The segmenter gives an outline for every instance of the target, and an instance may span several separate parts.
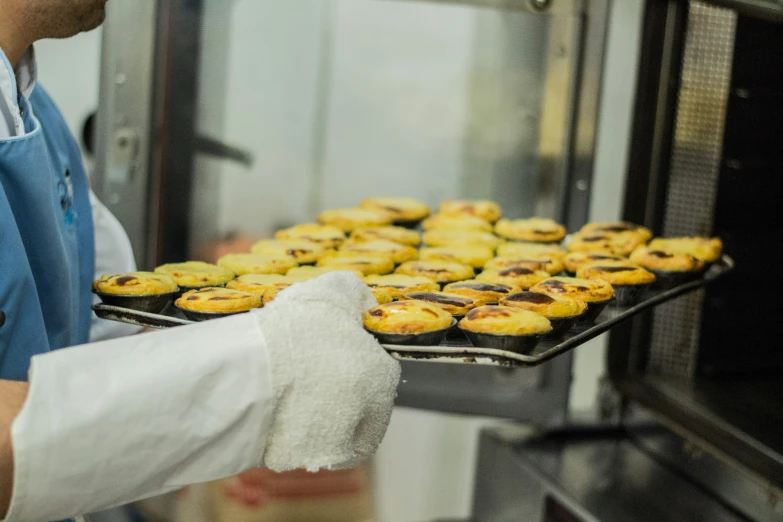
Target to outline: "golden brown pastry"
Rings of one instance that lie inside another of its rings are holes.
[[[631,261],[649,270],[667,272],[697,272],[703,270],[705,262],[687,253],[676,253],[653,249],[648,246],[636,248],[630,257]]]
[[[365,253],[339,251],[341,252],[328,252],[324,254],[318,262],[318,267],[329,267],[342,270],[357,270],[361,272],[365,275],[378,274],[390,274],[394,269],[395,263],[388,255]]]
[[[439,260],[455,262],[471,266],[475,269],[482,268],[487,262],[493,258],[493,248],[479,244],[465,244],[463,245],[455,245],[440,247],[424,247],[419,252],[419,259],[424,261],[431,260]]]
[[[347,271],[351,272],[358,277],[363,278],[364,276],[362,271],[355,269],[345,268],[338,266],[321,266],[317,267],[313,266],[299,266],[291,269],[285,274],[303,280],[313,279],[327,273],[338,271]]]
[[[549,318],[561,318],[578,316],[585,312],[587,305],[584,301],[572,298],[528,291],[515,293],[500,300],[500,305],[516,308],[522,308],[539,314]]]
[[[332,225],[346,232],[350,232],[357,228],[364,227],[391,225],[392,221],[392,217],[389,213],[382,211],[359,208],[346,208],[344,209],[333,209],[322,212],[317,218],[317,222],[327,225]]]
[[[601,252],[626,257],[636,248],[645,243],[640,235],[632,232],[589,234],[578,232],[572,236],[566,247],[570,252]]]
[[[473,230],[458,230],[437,229],[426,231],[423,235],[422,240],[425,245],[434,247],[445,246],[450,246],[464,244],[477,244],[486,246],[495,249],[502,241],[498,237],[491,233]]]
[[[549,332],[552,328],[548,319],[541,315],[524,309],[501,306],[483,306],[470,311],[459,323],[460,327],[466,330],[499,335],[529,335]]]
[[[238,275],[251,274],[286,274],[288,270],[298,265],[296,261],[292,256],[281,254],[229,254],[220,258],[217,264],[230,270]]]
[[[509,256],[511,257],[497,257],[487,262],[484,266],[485,269],[493,270],[498,270],[515,266],[520,266],[534,270],[542,270],[552,275],[558,274],[563,270],[564,266],[558,257],[554,256],[538,254],[525,257]]]
[[[393,297],[398,298],[407,293],[414,292],[426,292],[437,291],[441,288],[436,282],[429,278],[421,276],[412,276],[400,274],[391,274],[389,275],[370,275],[364,278],[365,283],[372,289],[378,289],[384,291]]]
[[[306,280],[306,278],[275,274],[246,274],[228,283],[226,287],[230,289],[263,296],[265,291],[272,287],[285,288],[295,283]]]
[[[315,263],[325,250],[320,244],[306,240],[261,240],[253,245],[251,249],[251,253],[258,254],[287,255],[293,257],[299,264],[308,264]]]
[[[578,299],[587,303],[606,301],[612,299],[614,295],[614,290],[610,284],[599,280],[588,280],[579,278],[563,277],[553,277],[540,282],[529,289],[532,291],[554,296],[571,297],[569,298]]]
[[[378,304],[382,304],[389,303],[394,301],[394,297],[387,292],[383,289],[377,288],[370,288]]]
[[[439,213],[445,215],[467,215],[477,217],[494,224],[502,215],[501,209],[497,203],[486,200],[449,200],[443,202],[440,206]]]
[[[502,219],[496,223],[494,231],[497,235],[512,240],[534,242],[542,242],[549,243],[562,241],[566,235],[566,230],[564,226],[550,219],[540,218],[529,218],[527,219],[518,219],[514,220]]]
[[[430,292],[415,292],[406,294],[399,299],[404,300],[418,300],[430,302],[440,307],[447,312],[453,315],[464,315],[471,310],[480,304],[471,298],[457,294],[453,294],[436,291]]]
[[[261,296],[224,288],[204,288],[188,291],[176,300],[176,305],[181,308],[192,311],[211,313],[230,313],[243,312],[262,306]]]
[[[542,270],[534,270],[521,266],[513,266],[497,270],[493,269],[485,270],[475,278],[479,281],[494,283],[500,283],[518,287],[525,290],[539,282],[550,277],[549,273]]]
[[[415,247],[420,244],[420,234],[416,231],[404,227],[394,226],[384,226],[382,227],[364,227],[355,229],[350,236],[351,241],[356,243],[379,240],[387,240],[401,244]]]
[[[444,292],[461,295],[472,298],[481,305],[492,303],[496,304],[504,297],[520,291],[520,287],[499,283],[491,283],[474,280],[461,281],[463,282],[450,283],[444,287]]]
[[[413,276],[421,276],[429,278],[439,283],[444,283],[472,279],[474,275],[474,271],[472,267],[458,263],[445,261],[409,261],[399,266],[395,273]]]
[[[595,222],[584,225],[580,231],[587,235],[598,234],[630,232],[639,235],[643,243],[648,242],[652,237],[652,232],[648,229],[639,225],[628,222],[621,221],[617,222]]]
[[[221,286],[232,280],[235,276],[234,272],[223,267],[199,261],[188,261],[188,262],[168,264],[160,266],[155,269],[155,273],[168,275],[173,278],[179,287],[188,288],[211,286]]]
[[[376,197],[363,200],[360,204],[361,208],[386,212],[391,215],[395,222],[417,222],[429,216],[430,212],[429,206],[413,198],[399,197]]]
[[[622,261],[598,262],[582,265],[577,271],[577,277],[592,280],[599,280],[604,281],[612,285],[629,285],[650,284],[656,280],[655,275],[637,264],[627,260]]]
[[[493,228],[492,224],[478,217],[467,215],[449,215],[437,214],[423,221],[421,225],[424,230],[474,230],[488,232],[492,232]]]
[[[445,329],[452,324],[452,315],[433,303],[414,300],[406,300],[383,304],[373,308],[365,313],[363,318],[364,326],[371,331],[402,334],[413,334],[429,332]]]
[[[417,250],[412,246],[395,243],[394,241],[380,240],[356,243],[349,241],[343,244],[340,248],[340,252],[353,252],[363,254],[380,254],[391,258],[396,264],[400,264],[406,261],[412,260],[417,258],[418,254]]]
[[[168,275],[149,272],[132,272],[128,273],[103,275],[100,279],[93,282],[92,287],[95,292],[117,295],[132,295],[136,296],[149,295],[159,295],[177,292],[179,288],[174,279]]]
[[[595,262],[616,261],[621,261],[627,259],[623,257],[607,253],[595,252],[569,252],[563,259],[563,263],[566,270],[574,274],[578,269],[582,265]]]
[[[550,255],[561,259],[566,253],[559,245],[555,244],[532,243],[526,242],[508,242],[500,245],[497,250],[498,257],[522,257],[544,255]]]
[[[326,249],[339,247],[342,244],[346,237],[342,229],[334,226],[310,223],[306,224],[301,224],[285,229],[279,231],[275,234],[275,238],[281,240],[304,240],[316,243],[320,245]]]
[[[688,254],[707,263],[711,263],[719,259],[722,253],[723,244],[720,238],[694,237],[678,237],[674,238],[656,238],[651,241],[648,246],[652,250],[669,253]]]

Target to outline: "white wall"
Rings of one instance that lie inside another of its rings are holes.
[[[101,28],[66,40],[47,40],[39,42],[35,45],[39,79],[58,105],[72,131],[81,142],[82,125],[85,119],[91,112],[96,110],[98,105]]]

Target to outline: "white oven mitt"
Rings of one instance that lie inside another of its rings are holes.
[[[400,364],[391,358],[372,336],[363,329],[362,313],[378,304],[366,284],[349,272],[334,272],[311,281],[295,285],[285,290],[257,316],[269,348],[273,384],[277,402],[272,426],[263,459],[263,464],[273,470],[280,471],[302,468],[313,471],[323,468],[334,469],[352,467],[375,452],[387,429],[400,376]]]
[[[345,272],[329,274],[283,291],[267,309],[220,320],[62,350],[32,358],[30,390],[25,405],[11,427],[14,452],[14,490],[6,521],[44,522],[78,516],[168,492],[189,484],[219,479],[262,464],[276,470],[303,468],[311,470],[352,466],[375,451],[386,430],[400,373],[399,365],[362,329],[362,312],[375,304],[372,294],[356,276]]]

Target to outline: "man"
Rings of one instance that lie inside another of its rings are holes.
[[[32,43],[43,38],[63,38],[99,26],[105,15],[105,0],[0,0],[0,517],[10,521],[48,521],[77,516],[264,465],[276,470],[351,467],[375,451],[387,427],[400,368],[362,328],[361,314],[375,302],[361,280],[348,273],[334,273],[289,289],[262,311],[196,325],[91,344],[90,282],[95,276],[95,253],[112,234],[96,234],[95,223],[107,223],[97,215],[107,211],[91,198],[79,151],[53,102],[36,82]]]

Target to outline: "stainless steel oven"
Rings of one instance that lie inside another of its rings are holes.
[[[206,260],[293,223],[312,220],[318,211],[373,195],[411,195],[432,204],[452,196],[496,199],[511,217],[538,215],[558,218],[572,230],[587,222],[590,202],[598,200],[594,171],[611,0],[113,0],[104,36],[96,191],[127,228],[142,268],[196,256]],[[644,2],[638,75],[632,70],[619,89],[636,95],[625,188],[625,217],[666,235],[717,234],[737,260],[736,274],[709,290],[681,298],[613,330],[606,360],[607,378],[597,413],[587,424],[567,415],[573,360],[570,352],[532,369],[406,362],[398,404],[417,408],[511,419],[525,427],[484,433],[476,476],[474,520],[610,521],[617,520],[783,520],[783,439],[780,430],[782,356],[776,335],[779,277],[770,275],[782,250],[780,204],[783,61],[783,5],[773,0],[736,1],[650,0]]]

